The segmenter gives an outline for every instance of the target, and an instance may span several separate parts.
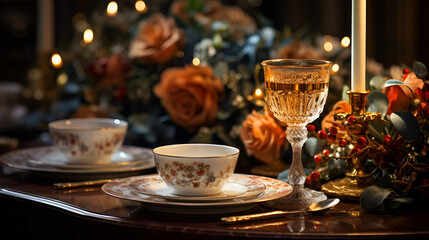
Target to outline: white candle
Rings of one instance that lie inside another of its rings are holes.
[[[53,52],[54,48],[54,7],[53,0],[38,0],[38,8],[37,41],[37,51],[40,53],[49,53]]]
[[[365,84],[366,66],[366,0],[352,0],[352,26],[351,57],[352,57],[351,61],[352,65],[351,70],[351,87],[352,91],[362,91],[366,90]]]

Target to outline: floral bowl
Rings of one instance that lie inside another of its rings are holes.
[[[161,177],[173,193],[178,195],[193,196],[203,196],[214,195],[220,193],[224,184],[228,181],[229,177],[233,175],[239,154],[239,149],[230,146],[211,144],[178,144],[163,146],[153,149],[156,168]]]
[[[49,131],[53,142],[65,158],[65,161],[70,164],[108,164],[111,160],[112,155],[120,148],[124,140],[127,131],[128,123],[125,121],[117,119],[103,118],[77,118],[75,119],[67,119],[54,121],[49,123]]]

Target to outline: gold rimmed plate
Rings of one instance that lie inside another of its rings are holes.
[[[159,175],[152,175],[150,176],[143,176],[131,182],[130,185],[131,190],[138,193],[152,196],[164,199],[176,201],[191,202],[203,202],[220,201],[241,198],[250,198],[255,197],[262,193],[266,188],[265,184],[258,180],[252,179],[251,177],[239,175],[235,175],[231,176],[227,183],[223,186],[222,191],[218,194],[207,196],[186,196],[174,194],[168,187]]]
[[[140,164],[148,159],[153,158],[153,154],[150,150],[144,151],[140,149],[136,152],[134,148],[129,146],[124,146],[114,153],[110,162],[105,164],[72,164],[68,163],[63,155],[54,147],[48,147],[44,149],[39,149],[39,151],[34,151],[28,159],[28,163],[33,166],[42,166],[53,167],[61,169],[93,169],[108,168],[129,167],[134,166]]]
[[[239,177],[243,177],[248,178],[262,182],[267,188],[260,194],[254,197],[248,198],[238,198],[221,201],[194,201],[190,202],[182,201],[174,201],[149,195],[138,193],[132,190],[130,186],[130,183],[143,177],[155,177],[159,174],[153,174],[149,175],[137,176],[116,179],[103,185],[102,188],[103,192],[111,196],[123,199],[141,202],[143,206],[152,210],[171,213],[184,214],[219,214],[243,211],[253,208],[259,203],[270,201],[286,196],[292,192],[292,186],[283,181],[267,177],[253,175],[235,174],[232,176]]]
[[[140,174],[144,171],[155,167],[152,150],[147,148],[132,146],[122,146],[119,151],[122,151],[132,158],[131,162],[135,162],[136,164],[115,165],[115,164],[106,167],[70,168],[65,167],[63,168],[46,164],[33,164],[29,162],[32,160],[39,159],[59,151],[53,146],[46,146],[44,147],[39,147],[23,149],[12,151],[0,156],[0,162],[9,167],[21,170],[29,171],[37,175],[47,178],[51,178],[59,180],[89,180],[109,178],[118,178]]]

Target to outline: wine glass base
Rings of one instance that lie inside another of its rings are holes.
[[[322,201],[327,199],[327,196],[322,192],[306,188],[297,188],[299,189],[294,189],[292,193],[286,197],[265,203],[266,206],[273,208],[285,210],[305,210],[309,206],[314,203]]]

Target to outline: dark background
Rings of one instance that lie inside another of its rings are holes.
[[[414,60],[418,60],[429,66],[429,17],[427,17],[429,8],[429,1],[425,0],[367,0],[367,56],[381,63],[386,67],[395,64],[405,64],[411,66]],[[307,27],[313,31],[340,37],[350,36],[351,28],[351,0],[236,0],[225,0],[224,3],[238,5],[251,14],[259,13],[272,20],[278,29],[288,26],[294,31]],[[10,1],[0,0],[0,73],[0,81],[16,81],[26,84],[27,69],[35,64],[36,60],[37,0],[20,0]],[[96,9],[105,9],[109,1],[65,0],[55,0],[55,42],[57,48],[65,48],[70,42],[73,35],[72,24],[72,19],[75,13],[83,13],[88,15]],[[169,0],[146,0],[149,6],[154,6],[153,1],[160,5],[160,11],[168,9]],[[119,5],[126,4],[133,5],[134,1],[118,1]]]

